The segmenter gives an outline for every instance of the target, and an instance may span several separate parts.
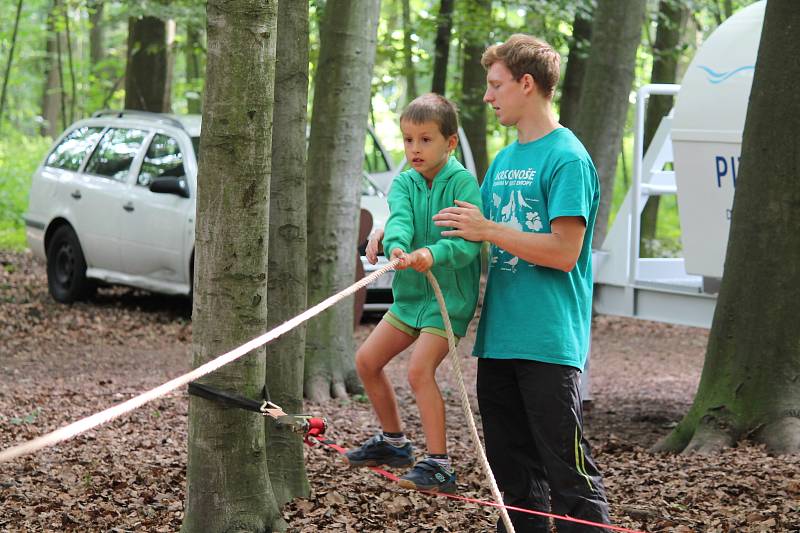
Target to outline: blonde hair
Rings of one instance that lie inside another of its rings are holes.
[[[540,92],[547,98],[552,98],[560,75],[560,55],[546,42],[531,36],[523,34],[513,34],[506,42],[489,46],[482,56],[481,63],[487,71],[495,62],[502,62],[511,72],[515,80],[519,80],[526,74],[531,74]]]

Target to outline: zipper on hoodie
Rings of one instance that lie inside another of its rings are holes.
[[[430,242],[431,236],[430,237],[431,201],[433,188],[436,184],[433,180],[429,188],[425,182],[426,202],[426,214],[425,237],[424,241],[426,245]],[[430,291],[431,291],[429,282],[424,278],[425,303],[420,308],[417,318],[417,323],[419,323],[423,315],[430,303],[431,296]]]

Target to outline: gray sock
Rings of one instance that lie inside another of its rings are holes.
[[[392,446],[399,448],[401,448],[409,441],[406,437],[403,432],[397,433],[383,432],[383,440]]]
[[[427,458],[437,463],[444,470],[449,473],[453,473],[453,468],[448,454],[428,454]]]

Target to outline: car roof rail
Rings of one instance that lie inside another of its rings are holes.
[[[178,128],[185,130],[184,125],[178,120],[165,114],[140,110],[124,110],[102,109],[92,114],[92,118],[96,118],[106,116],[115,116],[118,118],[129,117],[136,118],[134,117],[148,118],[166,123]]]

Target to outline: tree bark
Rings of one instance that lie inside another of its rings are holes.
[[[75,70],[73,61],[72,40],[70,25],[69,3],[65,3],[63,13],[64,17],[65,41],[67,50],[68,70],[69,68],[71,86],[70,95],[70,105],[69,122],[72,123],[75,119],[75,109],[78,96],[77,91]]]
[[[741,164],[734,197],[734,205],[723,277],[710,333],[701,380],[691,409],[672,433],[659,443],[658,450],[713,452],[747,437],[763,444],[774,453],[795,453],[800,451],[800,330],[797,326],[797,315],[800,310],[800,235],[797,231],[797,220],[800,215],[800,141],[796,134],[800,125],[800,95],[795,87],[800,75],[800,55],[785,53],[798,47],[797,28],[800,24],[800,5],[793,2],[770,1],[767,5],[743,136]]]
[[[268,290],[269,294],[268,329],[272,328],[299,314],[307,308],[306,175],[306,113],[308,93],[309,20],[307,3],[281,1],[278,7],[278,40],[276,56],[274,122],[272,144],[272,172],[270,206]],[[305,327],[301,325],[268,345],[266,384],[273,400],[288,413],[302,413]],[[266,424],[267,432],[269,471],[278,504],[282,505],[295,497],[306,497],[310,493],[306,475],[302,439],[298,434],[276,428],[269,419]]]
[[[685,0],[661,0],[659,4],[658,21],[655,41],[653,47],[653,64],[651,72],[651,83],[675,83],[681,48],[681,36],[688,20],[689,10]],[[644,257],[654,256],[653,244],[655,240],[660,196],[650,196],[642,212],[640,248]],[[646,151],[663,117],[668,114],[673,105],[673,96],[655,95],[649,98],[646,114],[644,132],[644,150]]]
[[[611,204],[617,161],[620,153],[630,94],[635,72],[636,51],[640,42],[645,11],[646,0],[598,0],[594,13],[591,50],[580,98],[580,110],[574,130],[589,152],[595,164],[601,182],[601,198],[594,231],[593,245],[596,249],[601,245],[606,233]]]
[[[187,101],[188,114],[200,114],[202,111],[202,90],[205,67],[203,59],[202,46],[202,38],[200,30],[192,24],[188,24],[186,28],[186,43],[185,50],[186,74],[186,81],[190,92],[186,95]]]
[[[491,23],[491,0],[465,0],[466,12],[465,25],[462,32],[464,47],[461,117],[461,123],[470,145],[475,163],[477,178],[481,183],[488,167],[488,158],[486,138],[486,128],[487,124],[486,105],[483,101],[486,85],[486,72],[480,62],[481,57],[487,46],[489,37],[489,27]]]
[[[209,57],[199,165],[193,317],[193,363],[195,367],[265,332],[267,325],[267,263],[270,178],[277,7],[275,0],[211,0],[208,4]],[[183,532],[271,532],[282,524],[269,477],[263,417],[257,413],[227,407],[195,396],[190,398],[186,513],[182,528]],[[205,384],[255,399],[260,397],[265,381],[265,350],[261,348],[203,378]]]
[[[125,79],[125,108],[157,112],[168,112],[171,107],[170,95],[171,75],[171,65],[169,54],[167,22],[154,17],[146,16],[138,19],[129,18],[128,53],[128,60]]]
[[[320,52],[316,76],[308,165],[308,205],[313,207],[308,214],[308,286],[309,304],[315,304],[334,293],[352,284],[355,276],[354,252],[356,245],[362,173],[364,156],[364,142],[370,102],[372,69],[374,63],[380,0],[366,0],[356,3],[345,0],[327,0],[322,18]],[[347,300],[308,323],[304,390],[307,397],[315,401],[323,401],[331,397],[345,397],[348,390],[360,390],[353,362],[354,348],[352,335],[353,313],[353,300]]]
[[[2,89],[0,91],[0,128],[2,128],[2,120],[5,106],[7,86],[9,81],[11,68],[13,61],[16,44],[20,18],[22,10],[23,2],[22,0],[18,0],[18,1],[10,48],[2,85]]]
[[[59,127],[59,115],[60,89],[57,52],[59,48],[57,41],[61,35],[56,31],[54,21],[59,4],[55,1],[47,13],[45,51],[44,64],[42,102],[42,109],[41,114],[43,121],[40,128],[40,135],[54,138],[65,125]]]
[[[432,86],[432,92],[443,95],[446,95],[446,87],[448,66],[453,14],[454,0],[441,0],[437,24],[437,32],[435,40],[435,47]]]
[[[90,45],[90,60],[92,73],[98,74],[98,66],[104,58],[105,54],[105,28],[103,22],[104,1],[100,0],[90,0],[88,4],[90,23],[90,33],[89,37]]]
[[[404,52],[404,74],[406,81],[406,96],[407,102],[412,101],[417,95],[415,66],[413,60],[413,43],[411,36],[413,32],[412,27],[411,17],[410,0],[402,0],[402,9]]]
[[[590,52],[592,21],[592,4],[580,4],[576,9],[574,18],[572,35],[569,45],[569,52],[564,77],[559,108],[560,114],[559,123],[568,128],[574,127],[580,105],[580,95]]]

